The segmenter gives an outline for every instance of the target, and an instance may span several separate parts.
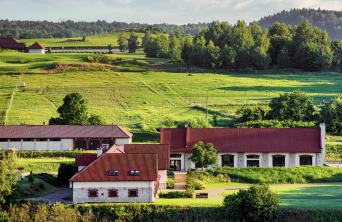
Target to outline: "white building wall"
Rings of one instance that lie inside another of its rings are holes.
[[[48,151],[49,150],[53,150],[51,151],[56,150],[60,150],[61,145],[61,141],[49,141]]]
[[[8,148],[16,148],[17,150],[21,150],[21,141],[10,141],[9,144]]]
[[[166,184],[167,174],[167,170],[158,170],[158,175],[160,175],[159,186],[160,189],[166,189]]]
[[[34,53],[45,54],[45,49],[29,49],[29,53]]]
[[[3,149],[7,149],[8,147],[8,142],[4,141],[2,142],[0,142],[0,147]]]
[[[115,140],[115,144],[119,145],[124,144],[130,144],[131,142],[131,138],[116,138]]]
[[[36,141],[36,146],[35,150],[39,150],[44,151],[48,150],[48,141]]]
[[[84,188],[105,187],[109,188],[114,187],[153,187],[154,183],[152,183],[144,181],[140,181],[136,182],[132,181],[120,181],[116,182],[73,182],[73,188]]]
[[[60,150],[68,150],[73,149],[73,139],[61,139],[61,145]]]

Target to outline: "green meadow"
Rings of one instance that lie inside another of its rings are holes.
[[[27,46],[34,44],[36,42],[38,42],[45,47],[76,47],[76,41],[69,41],[72,40],[77,40],[77,46],[83,46],[81,47],[88,46],[102,46],[106,47],[110,44],[113,46],[118,46],[117,40],[120,32],[111,32],[109,33],[102,34],[91,36],[87,36],[87,41],[82,41],[83,37],[65,38],[54,38],[32,39],[20,39],[19,41],[23,43],[26,43]],[[138,39],[141,43],[142,42],[141,38],[145,35],[144,33],[136,32],[134,34],[138,35]],[[130,31],[126,30],[119,30],[123,32],[125,37],[129,37],[130,33]]]

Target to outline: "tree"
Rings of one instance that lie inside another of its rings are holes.
[[[187,37],[185,37],[184,43],[181,53],[181,60],[182,58],[185,63],[189,63],[188,62],[190,59],[191,52],[193,47],[193,43],[191,38]]]
[[[50,126],[51,125],[62,125],[66,124],[71,125],[77,124],[86,123],[88,118],[87,111],[86,101],[80,93],[73,93],[66,95],[66,96],[63,100],[63,105],[58,108],[57,111],[60,115],[59,117],[55,118],[52,117],[49,121]]]
[[[216,46],[217,47],[215,47],[213,42],[210,39],[208,44],[204,49],[204,54],[203,66],[206,68],[210,69],[214,69],[219,67],[219,60],[220,52],[220,48]]]
[[[342,131],[342,97],[337,97],[333,99],[323,105],[321,110],[320,113],[320,117],[319,122],[327,124],[326,125],[326,131],[336,135],[341,135]]]
[[[185,128],[185,124],[187,124],[189,128],[210,128],[212,127],[209,123],[207,119],[203,118],[192,118],[194,119],[189,119],[184,121],[180,121],[177,125],[177,128]]]
[[[242,115],[239,119],[240,122],[245,122],[250,121],[261,120],[263,119],[265,115],[265,111],[260,107],[256,107],[244,106],[237,110],[236,113],[238,115]]]
[[[226,45],[221,51],[219,59],[221,67],[221,68],[226,69],[233,69],[235,64],[236,57],[237,55],[235,50],[231,47],[229,47]]]
[[[270,189],[268,185],[262,185],[254,184],[248,189],[241,189],[236,193],[234,193],[225,197],[223,203],[227,216],[233,221],[261,221],[259,222],[268,221],[275,221],[274,219],[276,216],[275,211],[278,207],[280,202],[279,196],[274,192]]]
[[[112,45],[110,44],[109,43],[108,48],[108,49],[110,53],[112,49]]]
[[[163,123],[163,124],[166,128],[170,128],[174,126],[174,120],[170,117],[166,117],[166,118]]]
[[[201,141],[198,142],[198,143],[194,145],[191,151],[191,156],[187,159],[193,162],[197,166],[202,168],[202,171],[204,171],[204,168],[209,166],[213,164],[218,164],[217,150],[214,147],[212,143],[209,143],[205,144]]]
[[[127,39],[128,43],[129,54],[130,53],[135,53],[137,48],[138,48],[138,36],[133,33],[135,32],[131,32],[130,34],[130,38]]]
[[[9,196],[13,193],[14,189],[15,184],[16,186],[17,180],[17,172],[16,174],[17,168],[16,159],[14,155],[16,154],[12,153],[8,153],[7,155],[3,154],[4,155],[0,162],[0,205],[4,205]]]
[[[87,124],[94,125],[106,125],[106,123],[102,116],[97,115],[93,114],[90,114],[90,116],[87,121]]]
[[[302,121],[305,122],[313,121],[317,118],[313,104],[313,98],[297,90],[293,91],[295,92],[290,93],[286,93],[282,95],[280,93],[279,97],[273,98],[269,105],[271,109],[268,113],[267,116],[268,119],[279,120]]]
[[[120,32],[119,36],[117,41],[119,45],[119,48],[120,52],[124,52],[126,50],[127,46],[127,40],[125,36],[124,37],[124,32]]]

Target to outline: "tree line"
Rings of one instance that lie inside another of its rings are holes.
[[[182,36],[179,31],[171,32],[168,36],[160,33],[155,36],[148,32],[146,32],[143,42],[144,51],[148,57],[158,57],[175,59],[192,65],[210,69],[266,69],[273,68],[282,69],[286,68],[311,69],[340,69],[340,62],[342,58],[342,44],[341,40],[337,40],[331,41],[326,31],[323,31],[316,27],[314,28],[307,20],[302,22],[297,26],[292,27],[283,23],[275,23],[267,29],[263,30],[255,21],[249,26],[243,21],[239,20],[234,26],[226,22],[212,21],[207,28],[203,28],[200,33],[193,37],[186,36]]]
[[[329,35],[330,39],[336,39],[340,40],[342,35],[342,11],[325,10],[317,9],[319,10],[313,9],[305,9],[307,8],[300,9],[295,8],[288,11],[283,10],[282,12],[267,16],[263,17],[257,21],[260,26],[264,29],[266,29],[272,25],[276,22],[282,23],[293,26],[298,25],[303,20],[307,20],[315,26],[323,30],[326,30]]]
[[[155,24],[151,25],[146,23],[135,23],[119,22],[115,21],[110,23],[104,20],[99,20],[95,22],[87,22],[83,21],[75,22],[71,20],[64,20],[59,22],[43,21],[29,21],[13,20],[11,21],[7,20],[0,20],[0,37],[12,37],[18,39],[50,38],[68,38],[97,35],[117,31],[123,29],[130,29],[132,28],[145,30],[150,26],[158,28],[163,32],[169,33],[178,29],[179,29],[182,34],[187,35],[195,35],[199,33],[201,29],[207,27],[208,23],[203,23],[193,24],[189,23],[184,25],[178,25],[162,23],[163,24]]]

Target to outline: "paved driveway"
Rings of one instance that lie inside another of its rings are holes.
[[[57,202],[68,204],[70,204],[73,202],[72,199],[72,189],[71,189],[67,187],[60,187],[62,188],[57,188],[55,192],[48,194],[42,197],[36,198],[27,198],[24,200],[48,200],[50,204],[54,204]]]

